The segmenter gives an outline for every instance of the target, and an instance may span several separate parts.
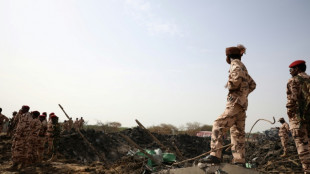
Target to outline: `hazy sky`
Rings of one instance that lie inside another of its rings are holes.
[[[247,47],[247,53],[242,60],[247,67],[250,74],[257,83],[257,88],[249,97],[249,107],[247,112],[246,131],[249,131],[254,122],[260,118],[272,120],[272,116],[286,118],[286,83],[290,77],[288,65],[296,59],[306,60],[309,67],[310,15],[310,0],[261,0],[257,1],[239,0],[148,0],[36,0],[0,0],[0,7],[0,97],[0,105],[3,109],[3,114],[11,116],[12,111],[20,109],[22,105],[28,104],[32,110],[55,112],[62,121],[67,118],[58,107],[59,103],[63,105],[68,114],[74,118],[83,116],[87,122],[94,125],[98,119],[103,122],[117,121],[128,127],[136,126],[135,119],[137,119],[147,127],[164,123],[180,126],[190,122],[199,122],[203,124],[211,124],[225,109],[227,91],[224,87],[228,77],[229,66],[225,60],[225,48],[242,43]],[[272,127],[269,123],[259,122],[254,131],[263,130]]]

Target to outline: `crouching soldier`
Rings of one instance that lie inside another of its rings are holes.
[[[51,159],[48,161],[53,161],[57,159],[57,156],[59,145],[60,132],[61,132],[60,126],[58,122],[58,117],[56,115],[52,115],[51,117],[52,123],[52,130],[49,132],[52,138],[53,138],[52,155]]]

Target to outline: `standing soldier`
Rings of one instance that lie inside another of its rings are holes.
[[[39,134],[41,126],[41,122],[38,118],[40,114],[41,113],[37,111],[33,111],[32,114],[32,118],[33,118],[31,122],[30,123],[30,133],[27,140],[27,144],[28,150],[27,148],[28,159],[27,164],[33,164],[37,162],[38,162],[38,156],[37,152],[38,148],[38,144]]]
[[[57,159],[57,155],[59,146],[59,139],[61,130],[60,126],[58,122],[58,117],[56,115],[52,115],[51,117],[52,123],[52,129],[50,133],[53,138],[52,155],[51,159],[48,161],[53,161]]]
[[[38,157],[38,161],[42,161],[43,160],[44,148],[46,142],[46,138],[45,136],[47,129],[47,125],[46,116],[44,115],[40,115],[39,117],[40,123],[41,121],[39,134],[38,141],[38,147],[37,151]]]
[[[3,128],[3,124],[8,121],[10,120],[6,117],[6,116],[2,114],[2,108],[0,108],[0,133],[1,133]]]
[[[69,131],[71,131],[73,127],[73,121],[71,116],[68,121],[68,127]]]
[[[79,129],[83,129],[83,127],[85,120],[84,122],[83,117],[81,117],[79,121]]]
[[[7,134],[8,136],[12,136],[14,128],[15,128],[14,119],[15,121],[17,113],[15,110],[12,114],[12,117],[9,121],[8,131]]]
[[[287,143],[289,139],[289,127],[288,123],[285,122],[284,118],[280,118],[279,121],[282,124],[279,130],[279,136],[281,140],[281,145],[282,143],[284,153],[280,156],[283,157],[287,156]]]
[[[52,132],[51,134],[52,130],[52,121],[51,117],[56,114],[52,113],[51,113],[50,112],[48,121],[47,126],[47,134],[46,132],[47,137],[48,149],[47,154],[50,154],[52,149],[53,143],[52,145],[53,141]]]
[[[287,112],[289,119],[290,127],[296,146],[300,161],[301,161],[303,169],[305,173],[310,173],[310,154],[308,132],[309,128],[310,110],[310,76],[306,74],[306,62],[302,60],[297,60],[289,65],[290,71],[292,78],[290,78],[287,84],[287,102],[286,106],[287,108]]]
[[[76,119],[73,126],[75,127],[73,128],[77,131],[79,128],[79,121],[77,117]]]
[[[27,162],[27,137],[29,136],[30,128],[30,123],[32,120],[32,116],[29,112],[30,107],[25,105],[21,107],[21,109],[17,115],[18,120],[17,121],[17,125],[16,130],[12,144],[12,160],[13,162],[12,169],[16,169],[20,164],[22,168]]]
[[[68,121],[66,120],[65,119],[62,125],[62,129],[63,127],[62,132],[63,134],[66,130],[67,133],[69,129],[68,130],[69,126],[68,128]]]
[[[256,84],[249,74],[245,65],[241,62],[241,58],[247,49],[243,45],[239,45],[236,47],[232,47],[226,48],[226,60],[230,67],[228,81],[226,85],[229,91],[228,92],[226,108],[223,114],[218,117],[214,122],[212,131],[211,142],[211,154],[202,160],[203,162],[210,163],[221,163],[221,155],[222,150],[220,149],[223,145],[223,137],[230,128],[231,138],[233,161],[234,164],[238,164],[245,165],[245,124],[246,112],[248,105],[248,95],[256,88]]]

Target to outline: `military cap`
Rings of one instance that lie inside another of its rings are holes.
[[[282,117],[281,118],[280,117],[278,121],[279,123],[282,119],[284,122],[284,118]]]
[[[54,113],[52,116],[51,114],[51,118],[58,118]]]
[[[29,111],[30,107],[26,105],[25,104],[24,106],[23,104],[22,109],[28,109]]]
[[[226,55],[234,55],[232,54],[240,55],[240,49],[237,47],[230,47],[226,48]]]
[[[289,68],[292,68],[299,65],[307,63],[303,60],[297,60],[293,62],[289,65]]]
[[[41,115],[38,117],[46,117],[46,115]]]
[[[243,55],[246,51],[246,49],[243,45],[239,44],[239,45],[236,46],[238,47],[230,47],[226,48],[226,55]]]

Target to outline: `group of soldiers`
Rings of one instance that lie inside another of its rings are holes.
[[[12,137],[12,145],[11,149],[12,153],[12,160],[13,164],[11,170],[19,169],[31,165],[35,164],[39,164],[43,161],[44,153],[51,157],[48,161],[54,161],[57,157],[57,153],[59,145],[59,139],[61,132],[61,128],[58,122],[58,116],[55,115],[55,113],[50,113],[47,120],[47,115],[46,111],[41,114],[37,111],[29,112],[30,108],[29,106],[24,105],[18,112],[14,111],[11,119],[10,119],[2,114],[2,108],[0,108],[0,133],[2,132],[3,126],[5,122],[9,122],[7,131],[7,135]],[[72,118],[70,118],[64,122],[63,127],[63,131],[71,132],[71,131],[83,128],[84,120],[82,116],[79,120],[78,117],[73,124]]]
[[[77,117],[74,123],[73,122],[73,121],[71,117],[70,116],[69,120],[64,120],[63,125],[63,131],[71,131],[73,129],[75,130],[82,129],[84,125],[84,123],[85,122],[82,116],[79,120]]]
[[[13,161],[12,169],[16,169],[21,168],[41,162],[43,158],[45,147],[45,145],[48,141],[48,147],[47,154],[53,154],[50,160],[54,160],[56,157],[58,145],[58,141],[60,133],[60,126],[58,122],[58,117],[53,113],[49,114],[49,117],[47,121],[47,113],[43,112],[41,115],[39,111],[29,112],[30,107],[25,105],[17,112],[13,112],[13,116],[10,120],[7,134],[12,136],[12,145],[11,149],[12,155],[12,163]]]
[[[205,158],[200,160],[201,162],[212,163],[221,163],[222,150],[223,144],[223,138],[226,133],[230,129],[233,159],[232,163],[238,165],[245,166],[245,126],[246,112],[248,104],[248,95],[256,89],[256,84],[249,74],[246,67],[240,60],[247,49],[242,45],[238,45],[237,47],[230,47],[226,48],[226,60],[230,67],[227,85],[228,92],[226,108],[223,114],[218,117],[214,122],[212,130],[211,141],[211,154]],[[292,76],[287,83],[287,102],[286,107],[289,120],[289,126],[282,117],[279,121],[283,124],[282,125],[279,132],[283,146],[283,157],[287,156],[287,150],[286,146],[288,138],[288,131],[290,131],[294,139],[299,157],[304,171],[304,173],[310,173],[310,94],[310,77],[306,72],[306,62],[303,60],[299,60],[292,62],[289,66],[289,71]]]

